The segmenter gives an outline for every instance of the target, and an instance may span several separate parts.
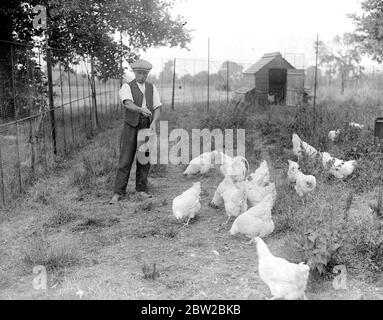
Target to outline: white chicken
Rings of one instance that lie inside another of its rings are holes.
[[[186,176],[192,175],[199,174],[197,173],[203,174],[207,173],[210,169],[214,167],[214,163],[216,152],[212,151],[214,152],[205,152],[203,153],[199,156],[192,159],[189,164],[185,171],[184,170],[183,175],[188,175]]]
[[[246,196],[250,206],[254,206],[262,201],[266,196],[271,195],[274,202],[276,200],[276,196],[277,196],[276,190],[275,183],[269,183],[264,186],[260,186],[252,181],[245,180],[246,192]]]
[[[302,262],[298,264],[290,262],[282,258],[276,257],[272,254],[264,241],[260,237],[256,237],[254,240],[257,246],[258,264],[258,272],[261,279],[269,288],[273,296],[270,300],[279,299],[293,300],[302,299],[307,300],[305,293],[310,270],[310,267]]]
[[[289,167],[288,172],[287,174],[289,183],[295,183],[296,181],[296,174],[299,170],[299,164],[296,162],[289,160],[288,161]]]
[[[250,174],[251,180],[253,182],[260,186],[264,186],[268,185],[270,178],[270,174],[267,162],[266,160],[265,160],[261,162],[260,166],[256,169],[254,173]]]
[[[329,141],[330,139],[333,143],[336,140],[340,133],[340,129],[335,130],[329,131],[328,135]]]
[[[302,197],[305,195],[314,191],[316,187],[316,180],[315,176],[311,175],[307,175],[303,174],[300,170],[296,173],[295,180],[296,178],[295,185],[295,190],[300,197]]]
[[[322,157],[322,162],[323,166],[325,169],[329,169],[329,172],[337,178],[339,179],[343,179],[352,174],[357,165],[357,161],[355,160],[344,161],[331,156],[328,152],[323,152]],[[330,168],[327,167],[331,164]]]
[[[229,175],[224,178],[224,179],[219,185],[217,189],[214,194],[213,198],[210,204],[213,207],[218,208],[223,202],[224,204],[226,213],[228,216],[228,218],[224,224],[227,224],[232,216],[236,217],[247,210],[246,192],[246,188],[244,182],[240,181],[235,183],[230,175]]]
[[[301,140],[298,135],[294,133],[292,136],[293,149],[293,153],[298,157],[299,160],[302,156],[302,155],[304,151],[310,158],[315,158],[318,153],[318,151],[313,147],[307,143]]]
[[[364,127],[365,126],[354,122],[350,122],[349,125],[350,126],[354,128],[360,129],[361,131]]]
[[[254,206],[259,203],[268,195],[272,195],[273,201],[277,200],[276,199],[276,191],[275,184],[269,182],[270,176],[269,169],[266,161],[263,161],[253,174],[249,175],[245,182],[247,199],[250,205],[250,206]]]
[[[232,226],[230,230],[230,234],[233,235],[239,233],[243,234],[252,239],[257,236],[262,237],[266,236],[270,234],[274,231],[274,223],[271,216],[271,212],[274,202],[273,198],[271,194],[269,194],[259,203],[238,216],[234,221]]]
[[[221,173],[225,176],[230,175],[232,176],[234,181],[242,181],[245,179],[246,173],[249,167],[249,163],[248,163],[247,159],[242,156],[237,156],[233,158],[227,155],[222,152],[218,152],[218,155],[215,156],[220,158],[220,160],[216,160],[216,165],[217,163],[221,164],[220,169]]]
[[[191,218],[194,218],[201,208],[200,197],[201,190],[201,186],[200,182],[195,182],[197,183],[193,183],[193,186],[174,199],[172,204],[172,208],[174,216],[179,220],[183,220],[187,218],[186,226],[188,225]]]
[[[272,296],[271,300],[278,299],[294,300],[299,299],[307,300],[305,293],[309,275],[309,266],[302,262],[298,264],[292,263],[282,258],[274,256],[270,251],[265,243],[260,237],[257,237],[252,240],[256,242],[258,261],[258,272],[261,279],[270,289]]]
[[[295,186],[294,188],[299,196],[302,197],[306,194],[313,192],[316,187],[316,178],[312,175],[306,175],[302,173],[299,169],[299,167],[298,163],[294,162],[295,161],[288,160],[289,165],[288,178],[289,182],[295,182]]]

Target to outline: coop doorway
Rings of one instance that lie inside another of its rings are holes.
[[[268,91],[269,103],[273,104],[284,105],[285,103],[286,95],[287,73],[287,69],[271,68],[273,69],[269,69],[269,82]]]

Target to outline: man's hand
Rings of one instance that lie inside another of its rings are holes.
[[[150,130],[154,133],[156,133],[156,124],[154,120],[150,125]]]
[[[151,111],[146,107],[142,107],[140,111],[140,112],[143,116],[147,116],[147,117],[152,115]]]

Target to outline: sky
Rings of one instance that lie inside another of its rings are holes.
[[[286,52],[297,54],[295,63],[297,68],[306,67],[315,64],[315,54],[313,46],[318,33],[320,40],[329,41],[337,34],[353,31],[354,27],[352,20],[346,16],[351,13],[361,13],[361,0],[222,0],[178,0],[172,13],[184,16],[187,28],[194,29],[192,33],[193,40],[189,45],[190,51],[178,48],[152,48],[142,53],[142,57],[154,59],[159,58],[165,59],[180,58],[206,60],[208,55],[208,40],[210,36],[210,59],[215,62],[229,60],[245,63],[255,63],[264,53],[280,51],[283,56]],[[292,60],[294,55],[288,55]]]

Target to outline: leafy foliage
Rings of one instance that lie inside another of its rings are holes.
[[[361,4],[362,10],[364,11],[362,15],[350,14],[349,17],[352,18],[356,28],[355,32],[354,39],[360,46],[363,52],[370,54],[372,58],[380,63],[383,61],[383,9],[382,11],[383,4],[383,0],[364,0]]]
[[[316,270],[320,275],[324,274],[329,266],[333,266],[339,263],[341,258],[338,254],[344,243],[347,239],[348,233],[348,221],[347,217],[352,203],[353,195],[352,193],[347,197],[343,216],[337,211],[338,207],[331,204],[332,203],[327,203],[324,208],[314,215],[308,214],[305,218],[305,222],[303,227],[297,237],[297,241],[304,253],[305,259],[312,270]]]
[[[185,30],[185,20],[180,16],[173,17],[171,13],[173,2],[158,0],[79,0],[60,1],[56,0],[28,0],[23,2],[15,1],[9,1],[0,5],[0,17],[7,17],[6,21],[13,21],[9,24],[0,24],[4,29],[1,33],[8,33],[8,38],[1,37],[6,40],[13,40],[30,44],[35,36],[40,37],[44,34],[42,29],[35,30],[32,23],[34,16],[33,7],[39,4],[47,7],[49,45],[54,48],[64,51],[54,50],[53,55],[53,62],[60,60],[67,66],[68,61],[73,62],[88,55],[94,55],[96,72],[106,78],[123,74],[119,66],[121,57],[130,63],[137,58],[139,51],[155,46],[180,46],[184,49],[191,40],[189,30]],[[121,32],[129,44],[122,43],[114,36]],[[41,40],[42,44],[45,45],[45,40]]]
[[[361,61],[361,51],[359,46],[355,43],[353,35],[349,33],[345,33],[341,36],[337,35],[329,44],[325,44],[322,40],[319,44],[319,65],[323,65],[327,67],[326,73],[330,77],[336,73],[340,74],[341,82],[341,93],[344,94],[345,81],[351,73],[355,77],[361,77],[362,66],[360,65]]]

